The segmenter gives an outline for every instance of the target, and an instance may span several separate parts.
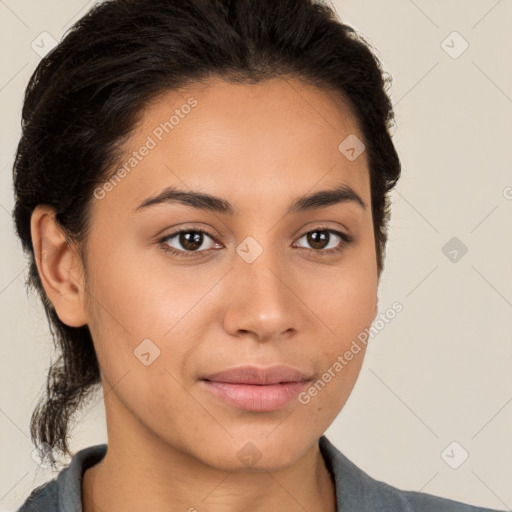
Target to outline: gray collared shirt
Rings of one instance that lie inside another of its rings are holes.
[[[319,440],[319,447],[335,484],[338,512],[506,512],[486,508],[478,507],[420,492],[401,490],[371,477],[355,465],[332,444],[326,437],[322,436]],[[33,491],[17,512],[82,512],[81,494],[82,488],[82,478],[85,470],[97,463],[106,455],[107,443],[83,448],[73,456],[69,465],[60,471],[54,479],[41,485]]]

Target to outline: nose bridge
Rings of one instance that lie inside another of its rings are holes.
[[[285,255],[279,253],[279,249],[266,245],[271,243],[272,236],[260,237],[260,242],[254,237],[249,236],[237,246],[232,278],[234,282],[233,286],[236,290],[231,298],[230,305],[230,330],[237,330],[252,331],[260,337],[276,336],[291,328],[296,327],[293,312],[296,305],[293,299],[293,294],[286,283],[287,279],[283,270],[286,265]]]
[[[283,256],[277,248],[271,246],[272,240],[272,236],[258,237],[259,241],[252,236],[248,236],[237,246],[236,251],[238,257],[235,264],[237,275],[242,282],[246,282],[247,292],[249,290],[254,299],[262,295],[265,300],[275,300],[284,293],[281,273],[279,269],[283,268]]]

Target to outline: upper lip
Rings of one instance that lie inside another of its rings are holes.
[[[307,374],[287,365],[276,365],[270,367],[242,366],[231,368],[207,375],[202,379],[209,381],[242,384],[267,385],[288,382],[301,382],[310,380]]]

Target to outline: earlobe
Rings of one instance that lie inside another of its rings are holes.
[[[79,327],[87,324],[87,320],[84,307],[84,292],[83,271],[81,261],[74,247],[67,242],[64,233],[55,218],[55,210],[47,205],[38,205],[31,216],[31,233],[35,259],[39,275],[46,294],[53,305],[60,320],[67,325],[73,327]]]

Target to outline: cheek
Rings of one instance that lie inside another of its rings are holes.
[[[310,303],[321,321],[317,323],[318,329],[318,341],[320,368],[319,382],[312,391],[311,404],[313,408],[330,410],[335,416],[350,394],[358,377],[364,358],[368,336],[367,332],[375,317],[378,284],[375,253],[369,241],[344,260],[343,264],[333,270],[330,276],[323,275],[321,279],[317,279],[317,286],[320,282],[323,286],[313,287],[311,283],[303,289],[309,289]]]
[[[204,275],[199,272],[184,271],[183,267],[173,266],[161,257],[149,264],[149,255],[123,246],[123,241],[106,244],[109,239],[107,235],[91,247],[90,270],[91,297],[89,312],[89,326],[104,376],[113,385],[122,380],[129,392],[126,398],[132,404],[138,403],[145,410],[161,398],[163,404],[167,404],[169,395],[175,393],[178,397],[183,389],[176,383],[182,380],[181,372],[189,353],[193,353],[204,336],[204,325],[211,324],[212,305],[208,293],[212,286],[221,276]],[[163,396],[159,397],[155,390],[166,390]],[[146,366],[144,360],[152,362]]]
[[[153,249],[146,251],[136,251],[123,240],[114,241],[107,234],[93,245],[90,251],[93,256],[90,264],[92,307],[104,323],[123,333],[123,337],[134,343],[140,338],[139,342],[150,335],[162,339],[191,308],[197,300],[197,296],[207,291],[206,284],[196,279],[190,279],[190,275],[177,268],[165,263],[165,258],[160,257],[156,266]]]
[[[322,319],[329,329],[323,329],[326,334],[321,345],[322,349],[322,381],[328,385],[333,393],[327,393],[325,398],[330,399],[327,395],[335,395],[334,400],[339,401],[347,393],[345,398],[347,398],[357,378],[364,359],[367,338],[366,331],[371,325],[375,316],[375,306],[376,294],[372,282],[363,287],[360,282],[347,279],[335,290],[331,291],[328,298],[321,305]]]
[[[355,273],[333,283],[330,293],[316,295],[316,307],[322,322],[317,322],[320,330],[316,339],[317,347],[314,356],[318,363],[318,373],[317,378],[304,393],[299,401],[303,407],[312,413],[305,415],[304,420],[311,428],[325,428],[332,423],[348,399],[357,381],[365,357],[367,336],[366,330],[370,327],[375,315],[376,285],[372,279],[361,280]]]
[[[304,296],[320,319],[319,325],[324,327],[322,331],[324,335],[333,337],[338,345],[356,336],[374,321],[378,285],[376,265],[373,251],[367,251],[354,251],[338,266],[325,270],[304,282],[302,287]]]

